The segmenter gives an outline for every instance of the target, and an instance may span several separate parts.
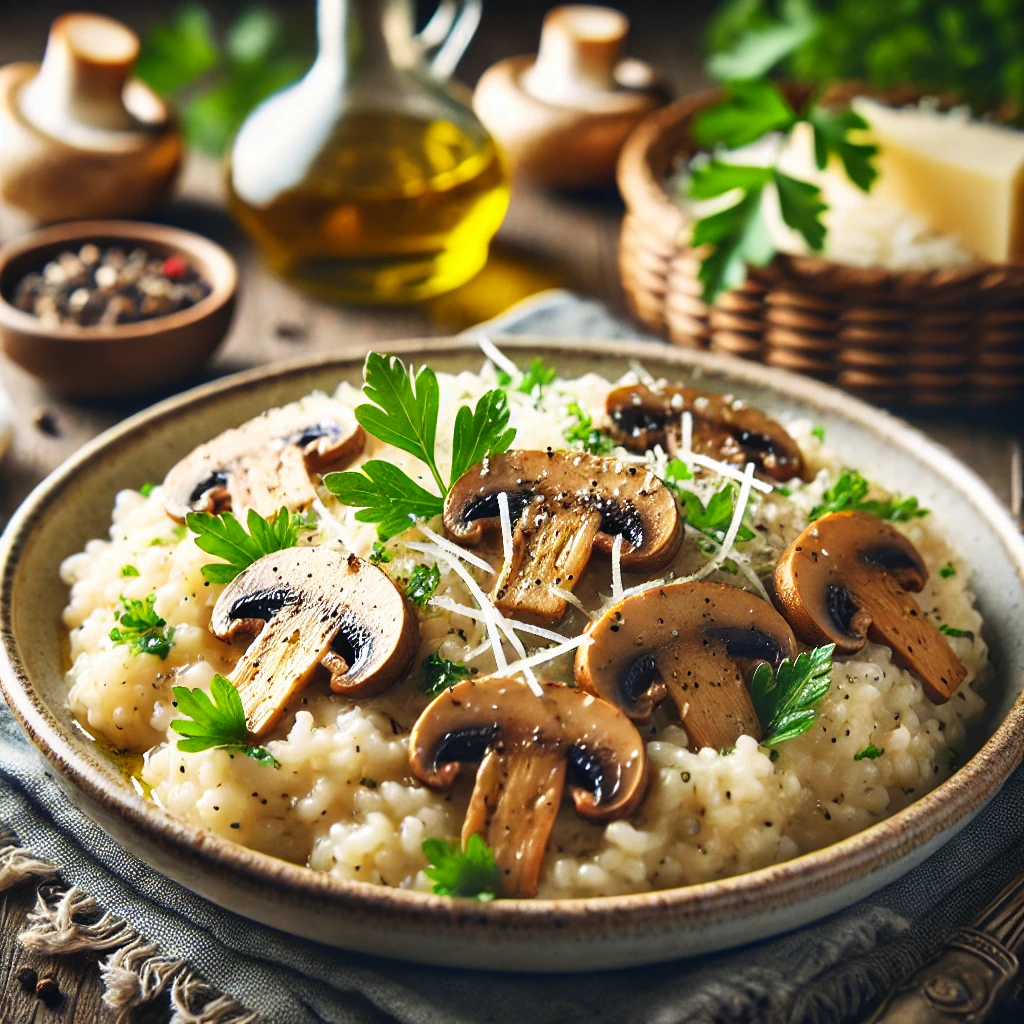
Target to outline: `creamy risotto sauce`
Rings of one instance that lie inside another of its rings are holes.
[[[104,745],[145,755],[140,777],[151,797],[175,816],[252,848],[345,878],[430,891],[421,844],[426,837],[458,837],[472,785],[471,770],[447,793],[424,788],[409,771],[408,732],[430,699],[417,688],[419,662],[436,650],[452,661],[472,660],[482,676],[495,668],[480,622],[430,606],[421,611],[419,652],[409,676],[382,695],[359,703],[345,700],[317,679],[297,696],[265,744],[281,765],[276,770],[218,748],[190,754],[177,749],[171,686],[207,687],[214,673],[228,674],[249,642],[223,643],[207,630],[221,586],[205,580],[200,568],[211,561],[186,530],[167,518],[160,486],[147,494],[125,490],[117,498],[108,540],[95,540],[63,564],[63,577],[72,590],[64,615],[71,639],[69,706],[80,724]],[[917,546],[931,573],[917,600],[925,615],[968,634],[948,640],[968,673],[948,704],[931,704],[917,679],[894,664],[889,649],[870,642],[853,656],[837,657],[818,719],[809,731],[778,746],[776,761],[751,737],[742,735],[731,750],[688,751],[688,737],[666,701],[642,729],[652,775],[646,797],[632,817],[607,824],[585,823],[566,801],[559,813],[541,872],[540,897],[584,896],[642,891],[715,879],[776,863],[847,837],[907,805],[946,778],[964,749],[965,731],[982,717],[987,652],[969,584],[971,572],[925,517],[897,525]],[[751,589],[807,524],[809,514],[842,465],[804,422],[786,424],[815,474],[810,482],[752,496],[748,517],[757,537],[737,546],[737,560],[708,578]],[[609,382],[590,375],[549,385],[540,401],[510,392],[516,448],[564,448],[571,400],[602,423]],[[122,597],[142,599],[155,593],[155,611],[175,628],[168,658],[134,654],[110,639]],[[302,540],[366,557],[376,538],[374,529],[321,488],[316,531]],[[489,364],[480,374],[440,375],[439,461],[444,464],[456,409],[497,384]],[[589,614],[598,614],[611,595],[609,559],[596,553],[574,592]],[[686,576],[708,561],[710,549],[702,536],[689,528],[675,562],[656,576]],[[361,459],[384,458],[430,488],[425,468],[412,457],[369,436]],[[381,568],[401,582],[425,556],[402,546],[415,530],[388,545],[393,559]],[[442,564],[438,594],[473,607],[466,584]],[[571,653],[537,670],[543,679],[572,681]],[[723,485],[715,472],[703,472],[687,485],[705,499]],[[584,613],[572,607],[557,631],[571,638],[588,624]],[[364,401],[358,389],[342,384],[336,396],[352,408]],[[855,758],[872,745],[879,756]],[[487,590],[486,573],[471,569]],[[644,581],[626,574],[626,587]]]

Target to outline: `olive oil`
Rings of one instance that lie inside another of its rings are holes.
[[[492,139],[474,124],[437,117],[426,121],[408,113],[363,111],[342,117],[299,181],[259,205],[241,198],[229,165],[227,177],[231,211],[275,271],[301,287],[331,299],[360,303],[398,303],[422,300],[456,288],[474,276],[485,264],[489,245],[506,212],[510,194],[506,173]]]

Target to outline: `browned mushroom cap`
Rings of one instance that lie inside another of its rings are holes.
[[[535,896],[543,857],[566,785],[578,814],[589,820],[604,821],[627,816],[638,806],[646,790],[648,766],[643,740],[631,722],[614,706],[590,695],[556,683],[543,683],[544,696],[536,696],[525,683],[515,679],[490,677],[460,682],[437,697],[420,716],[409,739],[410,765],[414,774],[432,788],[445,788],[455,780],[462,762],[481,762],[462,832],[463,848],[472,834],[480,834],[493,849],[502,880],[502,894],[507,897]]]
[[[488,458],[468,471],[452,486],[445,503],[444,524],[451,537],[472,545],[500,529],[498,493],[508,495],[513,531],[513,556],[505,563],[491,596],[502,611],[524,613],[557,622],[565,613],[567,603],[551,587],[571,591],[588,564],[593,546],[610,552],[616,534],[624,536],[620,564],[625,571],[655,571],[670,562],[679,549],[683,534],[682,521],[674,495],[651,473],[617,460],[574,451],[512,451]]]
[[[418,623],[400,591],[383,571],[369,563],[320,546],[293,548],[261,557],[226,586],[214,608],[209,630],[225,642],[240,634],[256,636],[230,676],[241,698],[250,732],[260,737],[273,727],[294,694],[307,683],[318,664],[330,671],[332,690],[349,697],[369,697],[384,690],[404,674],[419,645]]]
[[[920,679],[926,696],[933,703],[945,703],[963,680],[967,672],[938,628],[923,614],[909,591],[921,591],[929,575],[916,546],[890,524],[870,514],[852,511],[831,513],[812,523],[784,552],[774,571],[778,604],[800,639],[810,644],[835,643],[837,650],[849,653],[861,649],[867,639],[889,646],[895,657]]]
[[[164,481],[166,511],[170,517],[183,522],[188,512],[219,512],[231,509],[253,508],[267,519],[283,506],[293,510],[308,506],[317,496],[309,477],[311,471],[323,469],[350,459],[361,453],[366,436],[349,408],[324,395],[312,395],[299,402],[269,411],[200,445],[171,469]]]
[[[769,603],[740,589],[716,583],[698,582],[663,585],[629,596],[609,610],[588,629],[594,643],[578,649],[574,669],[577,684],[619,707],[634,721],[648,721],[657,703],[670,696],[689,735],[691,749],[729,747],[744,733],[760,739],[762,732],[746,686],[746,677],[762,661],[777,669],[783,659],[796,657],[796,639],[786,621]]]
[[[693,416],[692,450],[729,463],[752,462],[774,480],[785,481],[804,473],[804,462],[799,446],[779,423],[760,410],[730,397],[706,393],[696,389],[673,385],[655,390],[645,385],[637,384],[612,390],[606,398],[606,408],[611,421],[613,438],[623,447],[641,453],[660,443],[673,456],[678,449],[682,436],[681,416],[688,410]]]

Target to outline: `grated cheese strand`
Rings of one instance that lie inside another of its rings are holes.
[[[443,561],[461,578],[481,608],[498,670],[504,672],[508,665],[501,643],[501,633],[497,618],[500,614],[487,597],[468,571],[457,558],[436,545],[410,543],[406,546],[432,554]]]
[[[688,456],[692,454],[693,417],[690,411],[683,411],[681,419],[681,428],[682,432],[681,447],[682,454],[681,457],[686,462]]]
[[[448,611],[459,614],[477,621],[483,621],[484,617],[480,611],[460,603],[451,598],[443,596],[429,599],[430,604]],[[513,629],[532,634],[559,643],[566,639],[563,635],[548,629],[505,617],[505,620]]]
[[[506,356],[485,336],[480,335],[477,340],[478,345],[486,357],[496,366],[515,379],[522,377],[522,373],[513,361]]]
[[[494,568],[485,560],[462,547],[437,534],[424,524],[420,524],[420,531],[436,545],[450,554],[471,564],[493,575],[495,574]],[[414,543],[407,543],[406,547],[412,547]]]
[[[754,471],[755,467],[753,463],[747,463],[731,521],[721,546],[711,560],[695,573],[685,578],[684,582],[696,581],[703,579],[722,564],[729,555],[738,532],[749,500]]]
[[[593,642],[593,638],[588,634],[584,633],[556,647],[543,650],[521,661],[509,664],[506,670],[510,673],[524,670],[553,660],[580,647],[588,645]]]
[[[656,444],[646,455],[638,455],[629,453],[615,456],[623,462],[647,464],[657,477],[664,480],[667,470],[668,458],[660,444]],[[684,459],[681,452],[677,455],[690,466],[696,465],[738,481],[743,481],[743,472],[734,466],[691,451]],[[774,486],[754,477],[751,485],[753,489],[765,494],[772,493]]]
[[[623,534],[617,534],[613,541],[611,553],[612,583],[612,596],[613,602],[618,603],[622,598],[623,594],[621,560],[621,555],[623,543]]]
[[[735,562],[739,572],[753,587],[760,597],[771,603],[771,599],[760,578],[753,569],[748,556],[740,551],[733,549],[729,555]],[[716,541],[702,532],[692,527],[685,526],[686,531],[700,538],[700,542],[712,545],[716,551],[720,550],[721,545]]]
[[[548,584],[548,590],[552,593],[566,601],[586,616],[588,620],[592,620],[593,616],[584,606],[577,596],[570,591],[552,584]]]
[[[497,496],[497,501],[499,509],[504,561],[506,566],[511,562],[513,555],[513,542],[508,495],[505,491],[500,491]]]

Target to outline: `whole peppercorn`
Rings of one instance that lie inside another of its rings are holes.
[[[27,966],[22,966],[17,971],[16,977],[20,986],[27,992],[34,992],[37,984],[38,978],[37,972],[31,967]]]

